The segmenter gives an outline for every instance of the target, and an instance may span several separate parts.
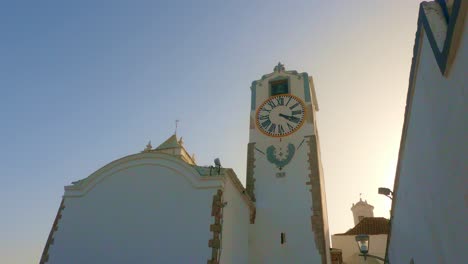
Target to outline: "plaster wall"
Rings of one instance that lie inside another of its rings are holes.
[[[248,264],[248,235],[250,211],[247,204],[230,178],[226,176],[226,181],[224,186],[223,201],[227,203],[223,210],[222,233],[220,264]]]
[[[270,163],[262,153],[255,152],[256,165],[255,172],[256,217],[255,224],[251,226],[250,238],[252,258],[251,263],[302,263],[306,258],[315,263],[321,263],[320,256],[317,251],[311,226],[311,213],[312,200],[310,192],[310,186],[306,184],[309,172],[307,154],[308,148],[305,142],[302,147],[296,150],[295,156],[287,166],[280,171],[286,175],[282,177],[275,176],[279,171],[274,164]],[[258,149],[266,149],[268,142],[257,142]],[[286,233],[286,243],[280,244],[281,233]],[[298,146],[302,139],[295,139],[294,143]]]
[[[103,178],[90,190],[82,196],[64,196],[65,208],[54,236],[54,242],[49,249],[49,263],[192,263],[205,263],[211,255],[211,250],[208,246],[208,242],[212,235],[208,227],[212,224],[211,208],[212,198],[218,188],[197,188],[180,172],[186,170],[182,161],[174,163],[169,167],[159,165],[146,164],[139,159],[119,165],[117,170]],[[196,180],[198,176],[195,171],[191,176]]]
[[[448,77],[442,76],[438,67],[432,50],[425,33],[420,39],[422,45],[419,57],[419,65],[416,70],[415,85],[405,143],[400,162],[400,174],[394,207],[391,235],[388,254],[391,263],[408,263],[412,257],[415,263],[462,263],[466,258],[466,247],[468,240],[468,204],[467,196],[468,176],[468,139],[467,135],[468,127],[467,75],[468,49],[466,20],[464,30],[455,61]]]
[[[364,263],[363,258],[359,256],[360,253],[356,243],[354,235],[332,235],[332,242],[333,248],[337,248],[342,250],[343,262],[347,264],[359,264]],[[370,249],[369,254],[377,256],[384,258],[385,254],[387,239],[387,234],[382,234],[380,235],[370,235]],[[377,263],[383,263],[383,262],[376,260]]]

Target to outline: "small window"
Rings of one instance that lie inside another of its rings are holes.
[[[285,233],[281,233],[281,239],[280,237],[281,241],[281,244],[285,244],[286,242],[286,240]]]
[[[288,79],[284,79],[282,80],[278,80],[270,82],[271,96],[282,94],[288,94],[289,92],[289,86]]]

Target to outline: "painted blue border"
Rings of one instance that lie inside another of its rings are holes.
[[[444,0],[437,0],[437,1],[442,8],[444,15],[445,18],[447,23],[449,22],[449,17],[450,17],[446,3],[446,1]]]
[[[424,28],[433,52],[440,70],[443,75],[446,73],[447,67],[448,57],[450,50],[456,22],[458,17],[461,5],[462,0],[455,0],[453,4],[451,16],[452,17],[448,17],[448,11],[443,11],[445,17],[445,12],[447,12],[446,18],[449,21],[447,31],[446,37],[442,51],[440,51],[438,47],[433,33],[430,27],[430,25],[423,6],[425,2],[421,3],[420,6],[418,24],[418,33],[421,23]],[[447,8],[444,1],[444,5],[441,5],[441,8],[447,10]],[[441,1],[436,1],[440,4]],[[416,43],[418,40],[416,38]],[[418,35],[415,37],[418,38]]]
[[[256,108],[256,87],[257,81],[253,81],[251,87],[251,109],[253,112]]]
[[[304,96],[305,102],[311,102],[311,94],[308,75],[305,71],[304,73],[301,74],[303,79],[304,85]]]

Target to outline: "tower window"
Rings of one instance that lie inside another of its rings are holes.
[[[286,242],[286,238],[285,233],[281,233],[281,237],[280,238],[281,244],[285,244]]]
[[[281,79],[283,80],[278,80],[270,82],[270,90],[271,96],[282,94],[288,94],[289,92],[289,86],[288,79]]]

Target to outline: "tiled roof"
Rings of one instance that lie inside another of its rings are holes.
[[[338,235],[355,235],[364,234],[371,235],[384,234],[388,234],[389,232],[389,220],[385,218],[381,217],[367,217],[363,219],[355,226],[355,227],[342,234],[335,234]]]

